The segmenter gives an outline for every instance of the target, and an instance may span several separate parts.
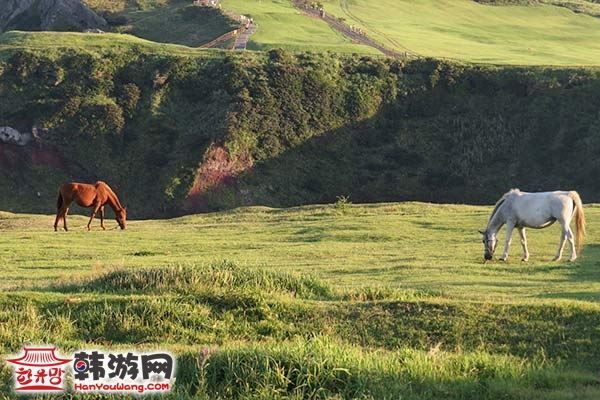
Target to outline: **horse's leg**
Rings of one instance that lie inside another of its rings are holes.
[[[503,253],[500,259],[500,261],[507,261],[508,257],[509,249],[511,241],[512,232],[514,228],[514,224],[511,222],[507,222],[506,227],[506,235],[504,249]]]
[[[100,209],[101,228],[104,230],[106,230],[104,223],[104,207],[103,205]]]
[[[559,261],[562,257],[563,250],[565,242],[565,238],[567,237],[567,233],[569,229],[568,225],[565,226],[564,221],[561,221],[561,227],[562,227],[561,231],[561,235],[558,249],[556,255],[553,260],[554,261]]]
[[[96,215],[100,208],[100,205],[94,205],[94,207],[89,221],[87,225],[88,232],[89,231],[91,230],[91,224]]]
[[[64,210],[62,213],[63,217],[62,215],[63,223],[63,227],[65,231],[68,231],[67,224],[67,213],[68,215],[69,207],[67,206],[63,206]]]
[[[527,262],[529,258],[529,254],[527,246],[527,241],[526,237],[525,228],[521,227],[518,230],[520,237],[521,243],[523,250],[523,256],[522,261]]]
[[[574,238],[574,236],[571,229],[569,225],[567,225],[567,228],[566,237],[570,244],[570,250],[571,248],[569,261],[571,262],[576,260],[577,259],[576,248]]]
[[[61,206],[61,208],[57,210],[57,213],[54,225],[54,227],[55,233],[58,229],[57,228],[58,224],[60,221],[60,215],[62,208]]]

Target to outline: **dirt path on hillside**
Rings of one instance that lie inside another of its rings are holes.
[[[356,43],[365,45],[376,49],[389,57],[404,57],[408,56],[408,52],[401,52],[388,48],[368,37],[366,34],[358,32],[346,24],[342,22],[336,17],[307,6],[300,0],[292,0],[293,5],[299,10],[305,14],[311,17],[320,19],[326,22],[330,27],[346,36]]]
[[[355,15],[350,9],[348,4],[348,0],[340,0],[340,6],[346,15],[347,15],[354,20],[360,23],[366,27],[368,26],[369,31],[373,32],[384,38],[389,42],[396,48],[404,49],[404,53],[413,54],[412,52],[392,37],[380,31],[368,24],[363,20]]]
[[[203,48],[216,48],[229,40],[234,39],[234,43],[230,48],[234,50],[242,51],[247,49],[247,45],[252,34],[254,34],[258,27],[251,18],[241,15],[236,14],[230,11],[222,11],[219,0],[215,0],[209,5],[203,5],[219,9],[223,14],[236,21],[240,24],[239,28],[224,34],[200,46]],[[200,5],[204,3],[201,1],[195,1],[194,4]]]
[[[256,24],[252,23],[246,28],[244,28],[242,32],[237,36],[233,46],[234,51],[235,50],[246,50],[248,41],[249,41],[251,35],[255,32],[257,28]]]

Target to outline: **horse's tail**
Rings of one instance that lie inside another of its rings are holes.
[[[579,195],[576,191],[569,191],[569,197],[573,200],[575,207],[576,236],[575,240],[576,242],[577,250],[580,251],[583,246],[585,236],[586,232],[586,222],[583,207],[582,201]]]
[[[63,202],[62,194],[59,190],[57,202],[57,210],[60,210],[62,208]]]

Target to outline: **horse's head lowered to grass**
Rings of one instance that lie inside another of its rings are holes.
[[[115,212],[116,216],[116,220],[122,230],[126,229],[126,220],[127,216],[126,207],[124,207],[119,210]]]
[[[117,222],[121,229],[126,229],[126,223],[127,215],[126,208],[122,206],[115,192],[104,182],[99,181],[94,184],[81,183],[73,182],[64,184],[59,187],[59,192],[57,202],[57,214],[54,225],[55,232],[57,231],[60,220],[63,220],[63,226],[66,232],[68,230],[66,218],[69,207],[75,200],[79,206],[91,208],[93,209],[91,216],[87,225],[87,229],[91,230],[91,224],[98,212],[100,213],[101,223],[102,229],[106,229],[104,222],[104,206],[109,205],[113,210],[115,214]]]
[[[485,231],[479,230],[483,237],[482,241],[484,245],[484,258],[486,261],[492,259],[497,245],[498,241],[496,233],[492,232]]]
[[[484,252],[484,259],[487,261],[492,259],[498,242],[497,235],[502,226],[506,225],[506,232],[504,240],[504,249],[499,261],[507,261],[512,232],[514,228],[518,230],[523,251],[522,261],[526,263],[529,259],[529,254],[525,229],[530,228],[540,229],[548,227],[557,221],[561,226],[561,238],[557,252],[553,260],[557,262],[561,259],[565,242],[569,242],[571,255],[568,261],[576,261],[577,253],[581,250],[585,236],[585,227],[586,223],[582,201],[578,193],[574,191],[535,192],[533,193],[523,192],[518,189],[511,189],[497,202],[491,215],[485,231],[479,231],[483,234]],[[570,224],[573,219],[575,220],[576,234],[571,230]]]

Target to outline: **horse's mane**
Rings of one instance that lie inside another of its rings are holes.
[[[520,191],[518,188],[514,188],[512,189],[511,189],[507,192],[496,202],[492,214],[491,212],[490,221],[494,218],[494,217],[496,213],[508,197],[514,194],[520,193]]]
[[[123,209],[123,206],[122,206],[118,197],[116,194],[109,185],[102,181],[99,181],[95,184],[102,184],[105,186],[112,196],[118,208],[118,210]]]
[[[517,188],[512,188],[501,197],[495,205],[494,211],[495,210],[496,210],[498,206],[502,203],[511,195],[520,193],[520,190]]]

